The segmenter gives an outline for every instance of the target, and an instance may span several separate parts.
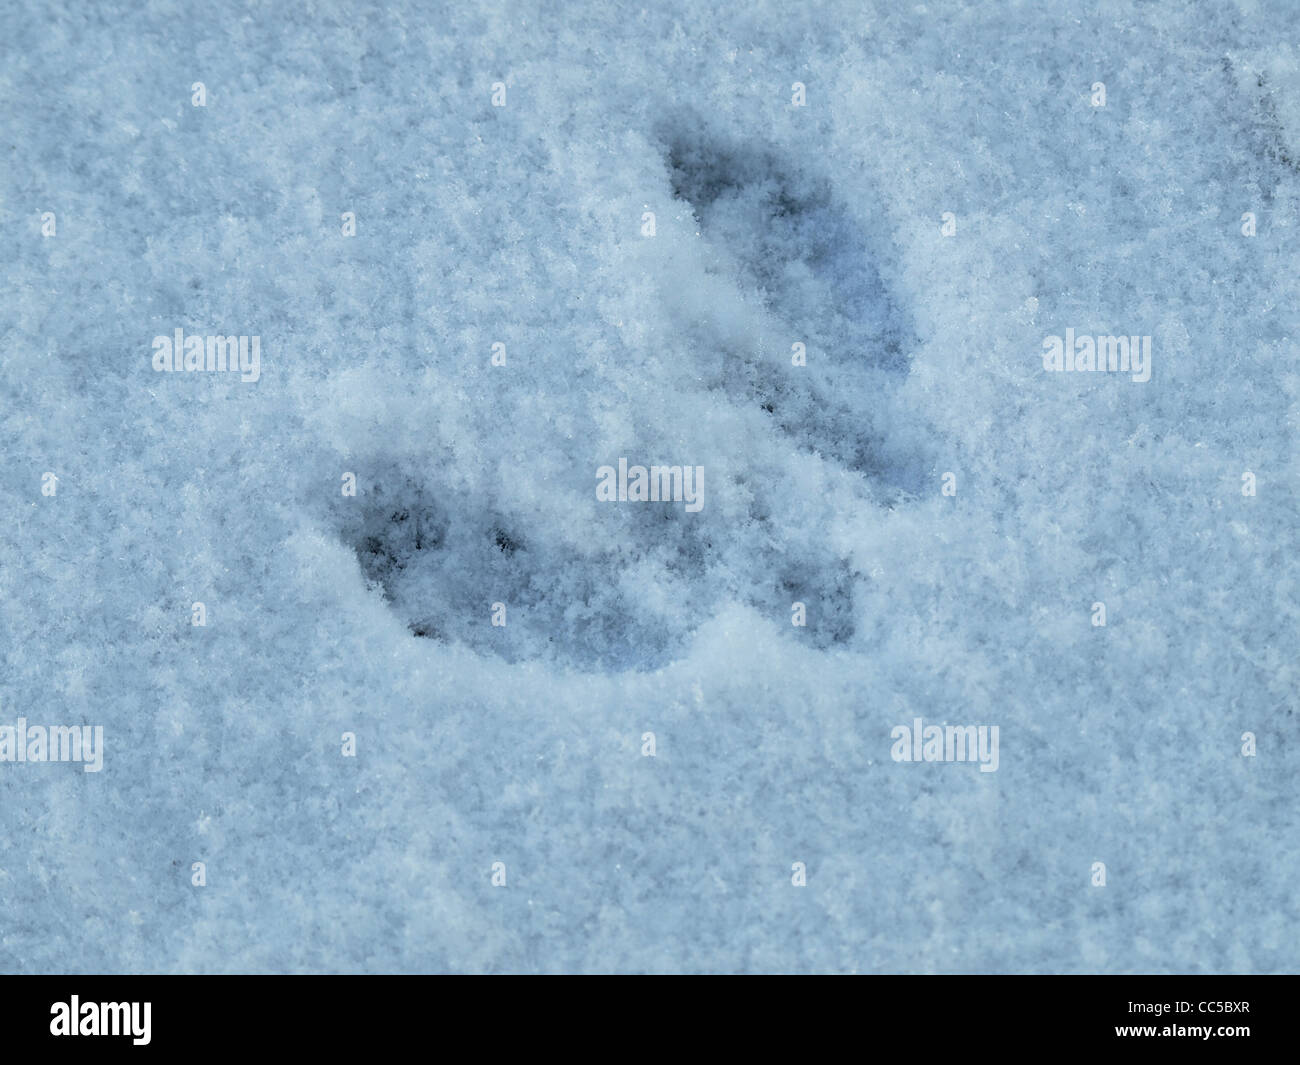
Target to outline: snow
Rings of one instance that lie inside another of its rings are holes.
[[[1036,5],[714,4],[202,5],[152,0],[113,13],[10,3],[0,16],[0,213],[4,299],[0,321],[0,722],[103,726],[104,769],[0,762],[0,970],[22,972],[1268,972],[1296,970],[1297,482],[1297,216],[1300,152],[1300,11],[1285,3]],[[999,768],[892,761],[891,730],[916,720],[1000,728]],[[1043,340],[1066,334],[1152,336],[1152,377],[1043,371]],[[704,508],[597,499],[598,468],[627,462],[704,468]],[[151,343],[174,332],[260,337],[260,375],[154,371]]]

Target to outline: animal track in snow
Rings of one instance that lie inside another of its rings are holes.
[[[379,461],[341,529],[367,577],[382,587],[386,601],[416,637],[464,644],[511,661],[542,660],[582,670],[654,669],[674,659],[724,596],[738,598],[788,625],[792,602],[807,603],[808,627],[788,627],[791,638],[824,648],[849,643],[854,638],[856,574],[817,531],[796,532],[761,485],[753,485],[754,502],[738,525],[708,505],[693,515],[676,504],[606,504],[581,551],[569,537],[486,495],[444,497],[437,483],[395,455]],[[673,195],[689,204],[702,234],[737,271],[736,284],[758,295],[769,318],[808,347],[809,365],[791,367],[788,353],[728,352],[726,357],[746,363],[723,381],[724,401],[761,412],[773,431],[892,492],[907,488],[915,472],[885,460],[873,403],[906,374],[912,335],[907,317],[884,283],[862,226],[836,199],[830,180],[770,149],[710,138],[693,122],[662,135]],[[492,602],[505,604],[508,624],[496,628],[488,621]],[[789,481],[782,498],[798,501],[798,482]]]
[[[831,181],[801,161],[783,156],[771,147],[734,143],[704,132],[702,123],[691,119],[661,133],[674,195],[691,206],[705,238],[726,251],[740,267],[742,284],[758,289],[768,310],[787,325],[789,339],[806,344],[809,364],[792,373],[786,343],[784,359],[774,359],[772,352],[751,353],[757,364],[748,378],[749,398],[771,416],[778,428],[803,446],[896,488],[916,489],[917,469],[884,459],[883,433],[877,428],[869,399],[899,384],[915,340],[909,319],[883,282],[868,234],[835,195]]]

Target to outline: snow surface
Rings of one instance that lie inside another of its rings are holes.
[[[789,971],[1267,972],[1300,966],[1297,837],[1297,203],[1300,196],[1300,8],[1289,2],[1098,4],[695,3],[51,4],[0,2],[0,509],[0,721],[104,725],[105,767],[0,763],[0,970],[24,972]],[[893,762],[891,728],[915,720],[1000,726],[1000,768]],[[1152,378],[1045,372],[1042,339],[1065,332],[1152,336]],[[597,501],[595,470],[619,460],[704,466],[705,507]],[[261,377],[153,371],[151,339],[174,331],[261,336]]]

